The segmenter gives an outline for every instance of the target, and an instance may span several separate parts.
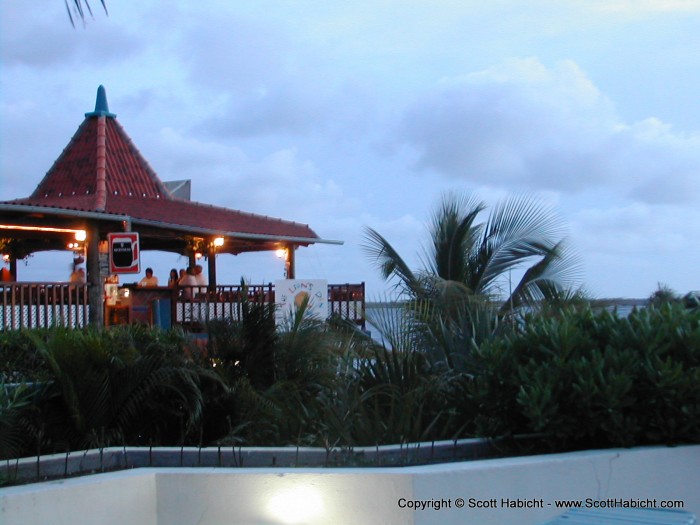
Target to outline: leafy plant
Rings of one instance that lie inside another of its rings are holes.
[[[423,268],[414,273],[385,238],[371,228],[366,228],[364,249],[374,261],[385,279],[396,278],[401,291],[408,297],[458,301],[465,296],[475,295],[487,298],[501,297],[505,300],[502,307],[503,311],[524,305],[534,306],[540,301],[571,287],[577,276],[578,266],[564,248],[561,225],[552,211],[544,205],[528,197],[518,197],[507,199],[497,204],[483,223],[476,222],[487,206],[471,197],[446,194],[432,218],[430,229],[430,244],[424,255]],[[521,278],[512,286],[507,286],[513,270],[523,270]],[[512,289],[505,297],[503,292]]]
[[[160,339],[161,332],[151,332],[151,337],[145,337],[144,328],[121,328],[108,331],[83,331],[56,329],[46,341],[38,337],[32,337],[52,376],[44,395],[37,400],[36,408],[40,416],[33,425],[33,434],[43,447],[60,450],[125,444],[180,444],[197,431],[204,409],[204,398],[200,388],[202,376],[215,377],[193,365],[185,356],[183,339],[175,347]]]
[[[25,418],[26,414],[31,408],[35,397],[41,385],[33,386],[25,383],[15,384],[0,383],[0,459],[18,457],[25,450],[26,442],[26,431]]]
[[[635,311],[626,319],[606,311],[595,312],[590,309],[565,309],[559,317],[531,316],[517,332],[489,341],[474,353],[476,372],[468,394],[475,404],[478,415],[476,422],[477,432],[483,435],[542,433],[550,438],[552,447],[567,448],[638,445],[648,443],[700,442],[700,328],[700,316],[677,305],[667,304],[661,307]]]

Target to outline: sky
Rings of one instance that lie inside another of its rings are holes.
[[[192,200],[307,223],[323,239],[345,241],[342,246],[317,244],[297,251],[297,277],[326,279],[331,283],[366,282],[368,298],[383,298],[390,288],[362,249],[364,228],[372,227],[388,239],[411,265],[418,269],[430,216],[446,191],[474,195],[492,206],[505,197],[527,194],[556,210],[566,228],[567,242],[582,264],[581,283],[593,297],[648,297],[661,283],[681,293],[700,289],[700,103],[700,0],[491,0],[333,1],[107,0],[108,15],[92,0],[93,17],[72,27],[62,0],[0,2],[0,201],[29,196],[95,104],[97,86],[105,85],[110,110],[162,180],[192,179]],[[218,256],[218,282],[236,283],[243,277],[256,284],[282,278],[283,263],[271,253]],[[66,279],[70,260],[69,253],[37,254],[19,267],[20,280]],[[165,281],[169,269],[186,265],[176,254],[145,253],[143,262]]]

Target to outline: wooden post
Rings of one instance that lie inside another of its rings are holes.
[[[9,264],[9,271],[13,281],[18,281],[17,270],[17,258],[13,253],[10,257]]]
[[[291,244],[288,244],[286,250],[286,259],[285,263],[286,269],[286,279],[295,279],[295,245]]]
[[[104,325],[103,295],[104,296],[102,277],[100,273],[99,258],[99,228],[97,222],[89,222],[86,228],[87,237],[86,241],[87,253],[86,261],[87,275],[87,281],[89,285],[89,291],[88,300],[90,308],[89,315],[89,322],[92,327],[101,329]]]
[[[209,292],[215,292],[217,283],[216,274],[216,248],[213,244],[209,246],[208,253],[208,278]]]

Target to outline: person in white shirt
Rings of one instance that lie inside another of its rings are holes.
[[[179,279],[178,285],[183,288],[182,292],[182,296],[187,299],[192,299],[196,293],[196,289],[191,287],[198,285],[196,280],[195,271],[195,267],[189,266],[186,271],[184,275]]]
[[[139,287],[158,287],[158,279],[153,274],[152,268],[147,268],[145,271],[145,277],[141,279],[141,280],[138,284]]]
[[[203,273],[203,267],[197,263],[194,268],[196,284],[200,286],[198,293],[206,293],[207,291],[208,282]]]

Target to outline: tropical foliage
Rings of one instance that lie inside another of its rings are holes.
[[[700,308],[700,292],[689,292],[682,296],[665,284],[659,283],[656,291],[650,295],[648,300],[649,304],[657,307],[666,304],[682,304],[687,308]]]
[[[366,229],[364,249],[378,267],[383,278],[394,281],[405,304],[412,340],[435,362],[443,361],[453,370],[466,372],[472,347],[486,341],[519,321],[520,313],[553,304],[565,303],[582,294],[575,287],[578,274],[578,265],[565,246],[561,222],[550,208],[530,197],[517,197],[506,199],[492,208],[484,221],[479,218],[488,210],[485,204],[472,197],[447,193],[432,217],[429,229],[429,246],[424,250],[421,269],[414,272],[387,239],[370,227]],[[512,282],[513,275],[519,276]]]
[[[578,267],[565,250],[562,225],[550,208],[530,197],[516,197],[505,199],[493,208],[484,222],[477,222],[487,206],[474,198],[447,193],[434,214],[430,226],[430,245],[425,251],[422,270],[414,272],[387,240],[374,229],[366,228],[365,251],[376,262],[384,279],[396,278],[401,291],[410,298],[434,298],[449,304],[462,301],[465,295],[503,300],[502,311],[524,305],[534,306],[542,299],[557,298],[569,292],[576,281]],[[513,271],[522,275],[516,283],[510,283]]]
[[[593,312],[590,308],[563,310],[559,316],[534,316],[529,318],[516,333],[492,340],[475,351],[474,361],[478,371],[467,392],[476,413],[475,430],[479,435],[494,435],[540,433],[550,442],[550,450],[608,446],[626,446],[654,443],[700,442],[700,311],[689,310],[680,305],[665,304],[657,308],[640,309],[623,319],[608,311]]]
[[[150,332],[140,326],[126,330],[122,329],[105,332],[91,331],[76,331],[57,329],[45,340],[38,336],[33,336],[37,351],[50,371],[49,379],[37,391],[34,412],[25,419],[27,429],[39,448],[47,445],[55,449],[75,449],[100,447],[127,443],[145,445],[150,443],[169,444],[182,444],[201,421],[205,406],[202,385],[216,378],[211,372],[193,365],[185,356],[185,339],[168,333]]]
[[[0,457],[8,458],[114,445],[248,445],[310,445],[328,447],[348,447],[478,436],[491,437],[535,435],[551,450],[658,443],[700,442],[700,310],[670,303],[633,312],[628,318],[578,305],[528,314],[523,321],[477,343],[475,339],[450,362],[423,350],[423,328],[409,308],[399,318],[388,316],[383,326],[384,344],[338,319],[322,321],[309,317],[302,307],[276,328],[273,309],[258,303],[248,303],[240,320],[209,325],[209,341],[201,344],[176,330],[166,332],[139,327],[116,328],[101,332],[56,330],[0,333],[3,359],[0,368]]]

